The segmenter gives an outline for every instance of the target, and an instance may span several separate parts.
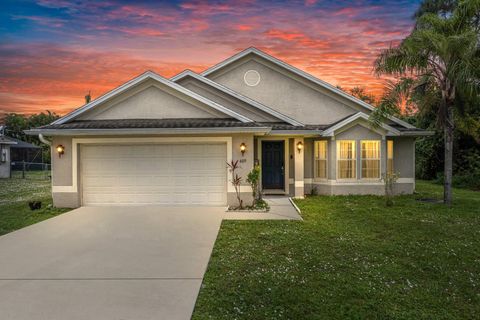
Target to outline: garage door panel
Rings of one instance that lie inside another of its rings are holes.
[[[226,205],[226,144],[158,144],[156,145],[81,145],[81,177],[83,205],[146,205],[150,204],[185,205]]]

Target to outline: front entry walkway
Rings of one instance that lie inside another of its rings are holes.
[[[269,204],[270,208],[269,212],[226,212],[224,219],[227,220],[303,220],[299,213],[299,210],[294,204],[290,197],[282,196],[267,195],[263,197],[265,201]]]
[[[0,237],[0,318],[12,320],[25,319],[47,320],[66,319],[73,320],[108,319],[190,319],[201,284],[224,213],[224,207],[174,207],[83,207],[62,215]]]

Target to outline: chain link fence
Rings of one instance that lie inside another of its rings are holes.
[[[51,180],[51,164],[46,163],[30,162],[20,161],[22,162],[12,162],[11,165],[10,177],[14,179],[20,179],[41,180]]]

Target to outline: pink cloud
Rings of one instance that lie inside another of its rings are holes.
[[[253,29],[253,26],[240,24],[241,25],[237,25],[234,27],[236,30],[243,31],[249,31]]]

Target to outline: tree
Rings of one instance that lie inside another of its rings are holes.
[[[372,105],[376,104],[376,99],[374,95],[370,93],[366,92],[366,89],[362,87],[357,87],[357,86],[350,89],[350,93],[351,95],[360,99],[367,103]]]
[[[415,29],[399,45],[383,51],[375,61],[375,69],[377,73],[391,75],[403,78],[392,86],[372,116],[374,122],[390,113],[395,109],[392,103],[398,103],[398,96],[403,95],[408,97],[408,101],[414,101],[419,111],[435,109],[438,126],[444,130],[444,202],[450,206],[452,199],[452,192],[451,187],[452,181],[453,137],[455,118],[461,117],[465,120],[473,111],[473,107],[477,109],[480,95],[480,49],[479,34],[474,22],[480,10],[480,0],[459,1],[451,14],[442,15],[428,12],[417,17]],[[465,104],[459,104],[457,100],[463,100]]]
[[[376,99],[374,95],[370,93],[368,93],[364,87],[360,87],[356,86],[350,89],[345,89],[339,85],[335,86],[341,90],[363,101],[372,105],[376,105]]]
[[[34,114],[27,116],[22,114],[12,113],[6,115],[4,121],[6,129],[5,131],[5,135],[41,146],[43,153],[43,158],[48,162],[50,158],[50,151],[48,146],[44,144],[39,141],[38,137],[34,136],[29,136],[24,133],[24,129],[25,130],[49,124],[60,117],[55,113],[47,110],[46,112],[42,112],[38,114]]]
[[[457,0],[424,0],[420,5],[418,9],[414,14],[414,18],[418,18],[427,13],[432,13],[440,16],[446,18],[450,16],[453,12],[459,5],[461,1]],[[473,16],[471,21],[474,28],[478,30],[480,29],[480,12],[476,12]]]

